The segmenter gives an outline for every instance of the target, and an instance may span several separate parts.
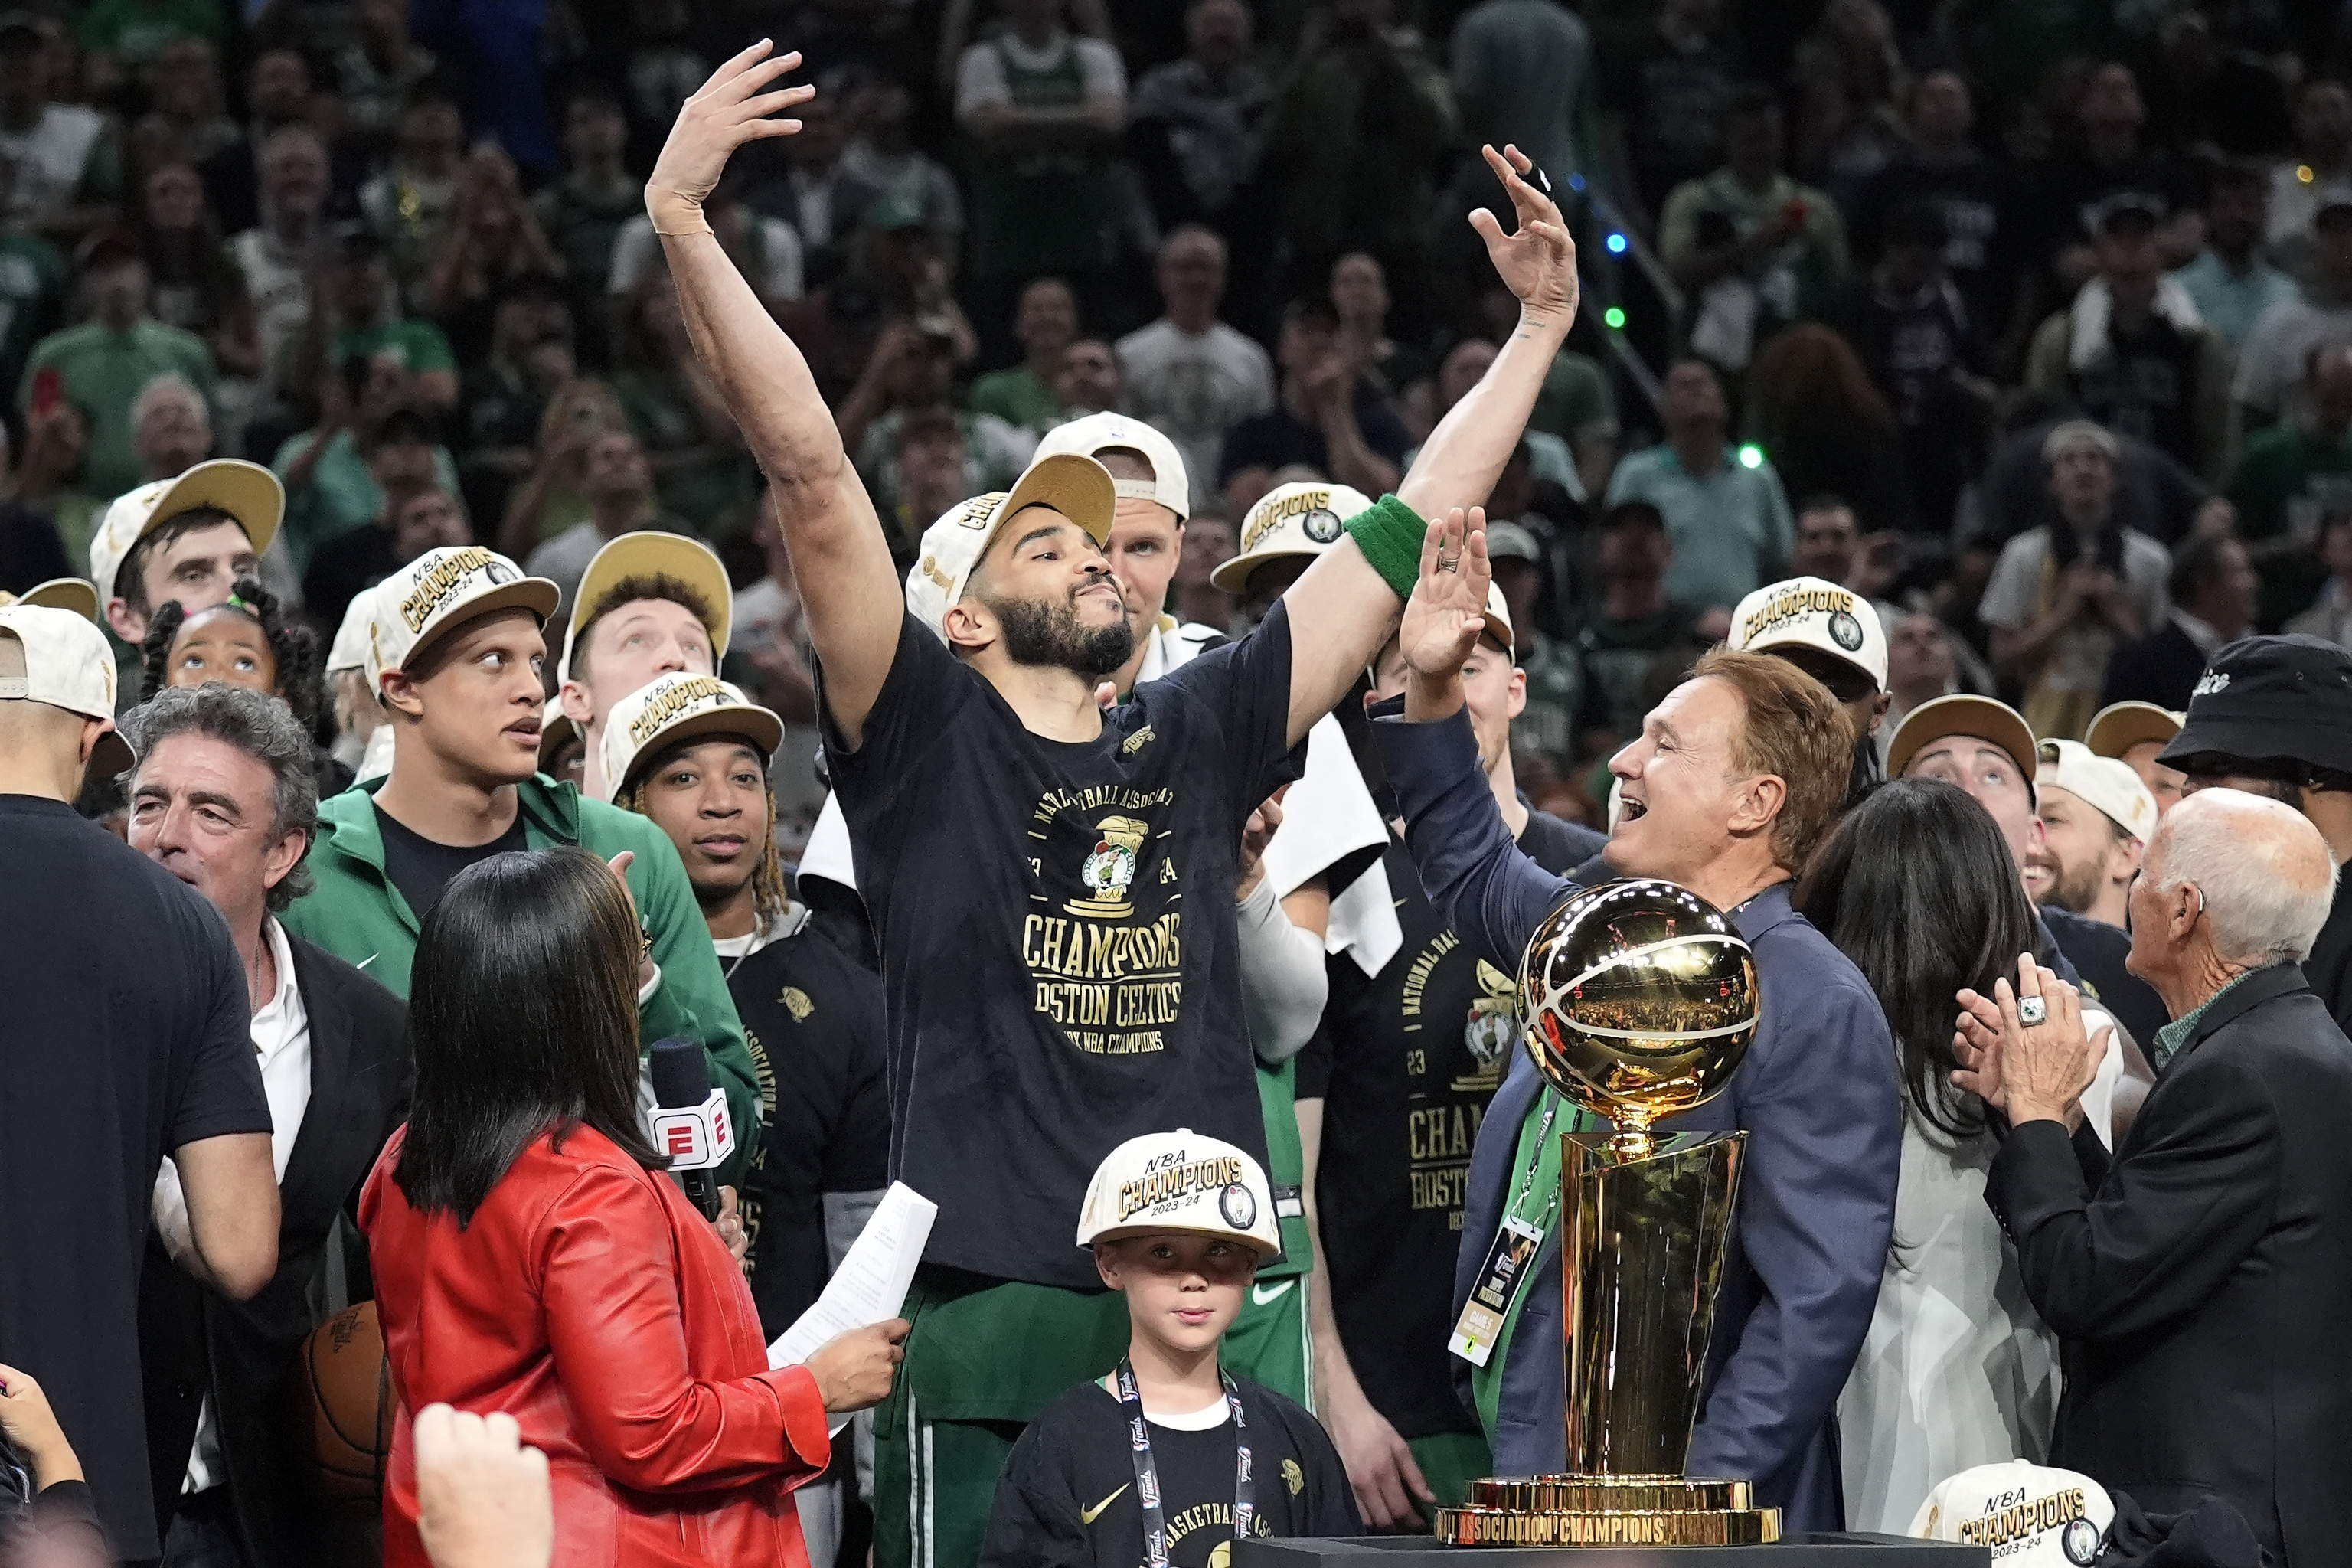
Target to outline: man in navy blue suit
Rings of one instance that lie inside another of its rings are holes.
[[[1664,1131],[1746,1130],[1748,1152],[1687,1472],[1749,1479],[1792,1531],[1842,1526],[1834,1406],[1870,1324],[1892,1231],[1902,1124],[1895,1055],[1884,1013],[1862,975],[1790,903],[1791,879],[1838,816],[1852,752],[1850,722],[1827,689],[1784,659],[1717,651],[1646,717],[1641,736],[1611,760],[1623,806],[1603,856],[1614,875],[1672,879],[1726,911],[1756,954],[1762,1011],[1754,1044],[1727,1089]],[[1482,600],[1487,566],[1476,512],[1457,559],[1428,551],[1400,633],[1412,667],[1402,717],[1373,724],[1425,890],[1456,931],[1514,973],[1529,934],[1575,885],[1539,868],[1516,848],[1486,787],[1461,694],[1460,668],[1483,622],[1464,606]],[[1536,1179],[1544,1142],[1577,1126],[1577,1113],[1519,1052],[1478,1133],[1454,1299],[1459,1310],[1507,1217],[1543,1232],[1538,1264],[1480,1366],[1456,1360],[1503,1476],[1564,1469],[1564,1363],[1556,1181]]]

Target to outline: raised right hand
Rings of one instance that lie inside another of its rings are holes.
[[[816,89],[806,85],[764,92],[761,89],[803,63],[797,51],[772,58],[773,43],[764,38],[721,65],[697,93],[684,103],[654,167],[646,187],[647,208],[658,233],[707,232],[707,221],[691,228],[677,226],[701,219],[700,207],[715,187],[733,150],[751,140],[793,134],[802,128],[799,120],[774,120],[767,117],[811,100]]]
[[[1417,583],[1404,608],[1400,626],[1401,647],[1414,675],[1442,679],[1459,672],[1483,630],[1490,569],[1486,552],[1484,509],[1455,509],[1426,529]]]
[[[904,1319],[894,1319],[843,1333],[821,1346],[803,1363],[815,1380],[825,1410],[835,1415],[868,1408],[879,1404],[890,1392],[897,1365],[905,1359],[902,1342],[911,1327]]]

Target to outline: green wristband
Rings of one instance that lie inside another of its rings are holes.
[[[1371,508],[1346,520],[1344,529],[1355,540],[1362,554],[1401,599],[1409,598],[1419,577],[1421,554],[1428,524],[1392,493],[1384,496]]]

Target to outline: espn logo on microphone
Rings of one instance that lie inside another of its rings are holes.
[[[734,1152],[735,1142],[722,1089],[714,1089],[699,1106],[655,1109],[651,1114],[650,1128],[656,1150],[668,1157],[670,1171],[703,1170],[719,1165]]]

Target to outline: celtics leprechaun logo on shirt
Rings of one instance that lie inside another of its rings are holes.
[[[1172,791],[1108,784],[1047,793],[1033,811],[1029,830],[1032,886],[1021,935],[1022,955],[1033,979],[1034,1011],[1052,1020],[1073,1047],[1096,1055],[1139,1055],[1164,1049],[1162,1028],[1175,1021],[1181,998],[1182,894],[1164,819],[1173,797]]]

